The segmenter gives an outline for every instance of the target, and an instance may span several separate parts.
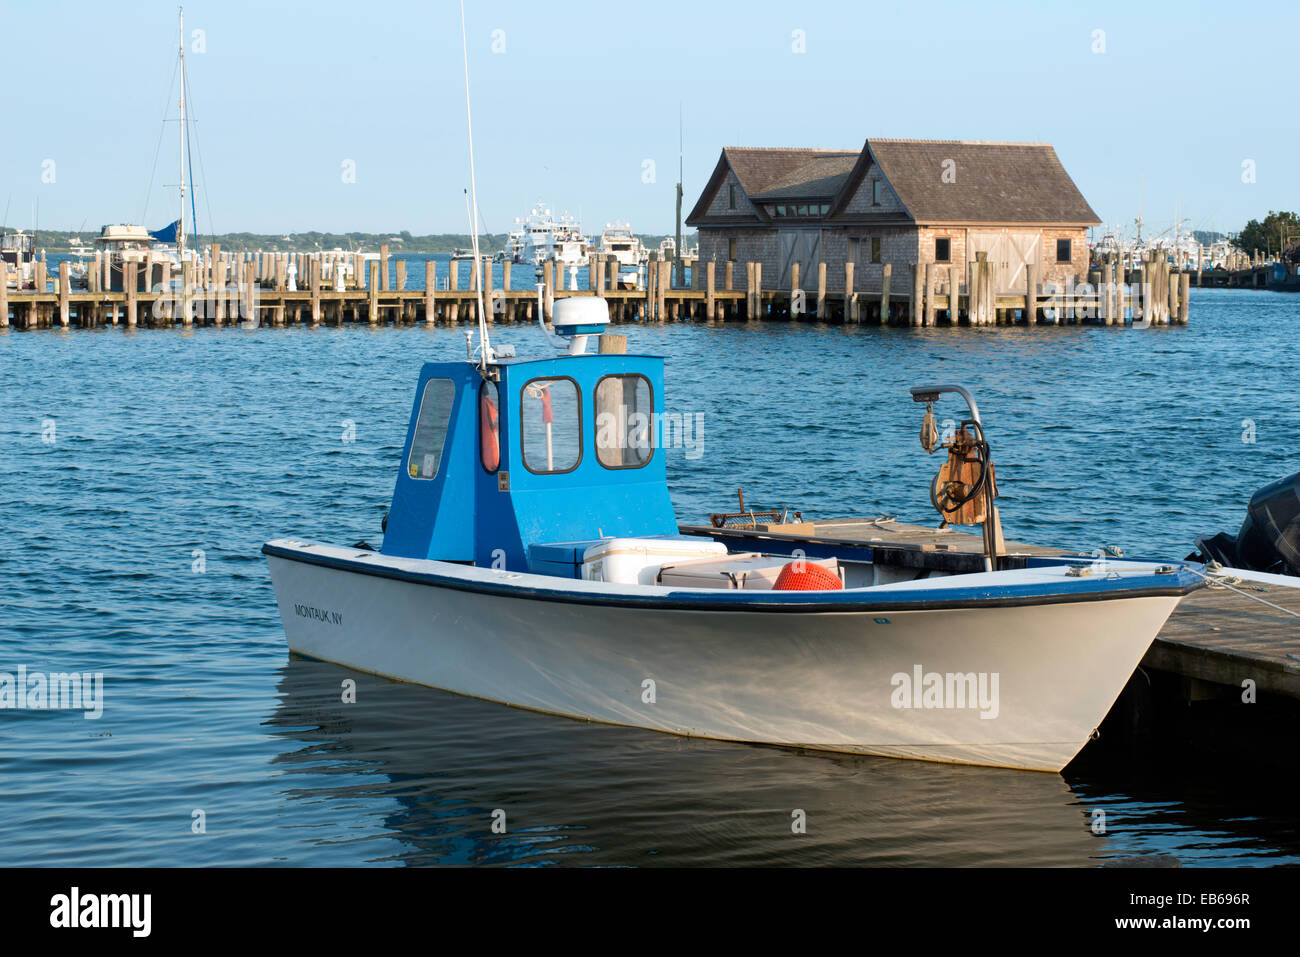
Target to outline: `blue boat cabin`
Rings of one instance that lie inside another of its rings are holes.
[[[665,457],[656,440],[656,426],[663,414],[663,358],[637,355],[597,354],[494,361],[484,371],[474,362],[425,363],[420,374],[382,550],[384,554],[575,577],[586,546],[609,537],[677,537],[678,530],[667,487]]]

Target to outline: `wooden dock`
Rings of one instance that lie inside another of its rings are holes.
[[[766,286],[761,263],[692,263],[688,275],[685,262],[650,261],[644,289],[620,288],[617,262],[596,259],[586,266],[587,289],[580,289],[551,263],[544,264],[542,300],[547,316],[556,297],[600,295],[609,302],[612,322],[775,320],[927,326],[1030,323],[1119,325],[1148,321],[1155,326],[1188,322],[1190,274],[1172,272],[1166,264],[1142,264],[1134,271],[1117,262],[1100,263],[1078,286],[1041,283],[1031,263],[1019,292],[1001,290],[997,266],[979,253],[971,264],[916,264],[897,277],[886,264],[880,289],[855,288],[853,263],[846,263],[839,290],[828,290],[827,264],[821,263],[813,277],[801,277],[796,263],[784,287]],[[463,289],[458,267],[439,278],[434,260],[425,261],[423,288],[411,288],[404,258],[390,264],[386,247],[377,261],[346,253],[354,280],[341,289],[325,284],[323,258],[299,253],[223,253],[214,244],[201,263],[186,263],[183,288],[169,292],[145,280],[162,272],[156,263],[126,265],[120,290],[112,290],[106,263],[98,257],[88,270],[88,289],[73,290],[67,262],[49,278],[39,262],[34,289],[10,290],[0,280],[0,326],[24,329],[117,326],[257,326],[370,324],[456,324],[474,321],[479,286],[483,286],[492,323],[536,322],[537,290],[511,289],[511,264],[504,263],[502,288],[490,288],[491,264],[485,261],[482,275],[470,268]],[[289,262],[302,282],[302,288],[291,289]]]
[[[1244,682],[1249,680],[1259,695],[1278,695],[1300,703],[1300,620],[1221,586],[1197,590],[1182,600],[1143,659],[1142,667],[1178,676],[1188,701],[1241,695]],[[718,529],[707,526],[683,526],[683,532],[732,538],[777,554],[805,544],[810,558],[833,554],[836,546],[869,546],[876,552],[886,552],[888,562],[906,567],[932,568],[958,573],[983,571],[983,537],[950,528],[943,530],[878,518],[851,518],[812,521],[794,531],[780,531],[781,526],[760,526],[758,530]],[[1300,614],[1300,591],[1245,582],[1233,587]],[[1025,558],[1081,554],[1064,549],[1007,541],[1003,567],[1023,567]]]

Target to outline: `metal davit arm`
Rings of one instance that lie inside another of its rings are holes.
[[[965,400],[968,406],[972,419],[982,427],[982,422],[976,402],[970,392],[964,386],[947,384],[937,384],[911,387],[910,392],[915,403],[937,401],[939,395],[945,393],[957,394]]]
[[[985,520],[983,524],[985,553],[984,564],[986,571],[994,571],[996,557],[1005,554],[1005,544],[999,515],[995,502],[993,481],[986,481],[984,491],[986,506]],[[967,403],[971,418],[979,427],[982,437],[983,425],[977,404],[971,393],[963,386],[952,384],[930,384],[911,387],[910,392],[915,402],[935,402],[943,393],[956,394]],[[992,461],[990,455],[986,467],[992,469]]]

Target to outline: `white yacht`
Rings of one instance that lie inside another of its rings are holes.
[[[539,201],[526,218],[515,220],[517,230],[510,233],[510,258],[515,262],[538,264],[548,261],[558,262],[566,266],[576,266],[586,262],[589,251],[588,241],[577,221],[570,216],[555,218],[548,206]]]

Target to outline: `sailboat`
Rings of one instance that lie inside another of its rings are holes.
[[[111,224],[103,226],[97,241],[109,265],[110,289],[117,292],[125,289],[125,275],[128,264],[136,263],[138,288],[146,291],[179,288],[186,263],[201,263],[201,257],[197,249],[187,248],[185,215],[187,191],[190,199],[190,221],[197,233],[197,220],[193,192],[187,181],[187,173],[192,183],[192,155],[189,148],[190,123],[187,111],[188,77],[185,61],[184,11],[182,6],[179,11],[178,75],[179,79],[179,117],[178,170],[179,216],[161,229],[151,230],[136,224]]]

